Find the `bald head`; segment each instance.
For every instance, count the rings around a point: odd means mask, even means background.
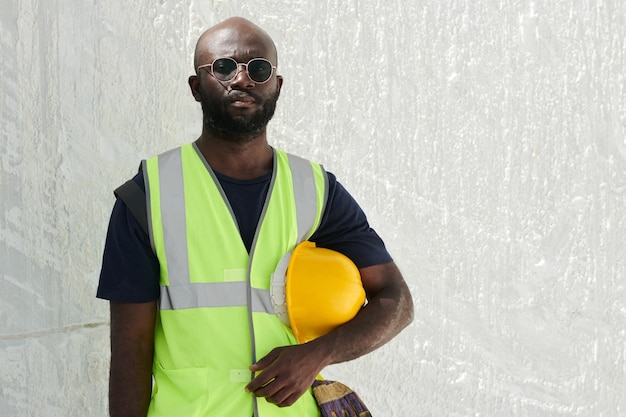
[[[277,52],[276,47],[272,39],[265,31],[255,24],[248,20],[240,17],[232,17],[221,22],[205,31],[200,37],[196,45],[194,56],[194,68],[204,64],[210,63],[218,57],[263,57],[268,59],[275,65],[277,65]]]

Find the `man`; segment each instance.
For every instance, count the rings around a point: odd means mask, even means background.
[[[108,230],[97,297],[110,300],[111,327],[110,410],[111,417],[132,416],[225,416],[232,417],[319,416],[311,391],[312,382],[325,366],[357,358],[385,344],[412,321],[413,304],[406,284],[377,234],[370,228],[361,209],[341,185],[318,165],[305,161],[313,181],[314,199],[311,207],[313,227],[304,237],[320,246],[344,253],[358,266],[368,302],[351,321],[325,335],[304,344],[296,344],[292,334],[272,312],[254,302],[269,287],[269,276],[281,256],[303,239],[296,231],[297,219],[289,213],[297,188],[289,185],[299,159],[272,148],[267,142],[266,127],[273,114],[284,79],[276,74],[277,54],[273,40],[261,29],[243,18],[231,18],[207,30],[198,40],[194,60],[196,74],[189,77],[190,90],[203,109],[203,130],[197,141],[143,162],[143,171],[132,180],[146,191],[149,232],[145,232],[123,201],[116,201]]]

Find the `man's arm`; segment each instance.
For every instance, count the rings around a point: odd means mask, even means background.
[[[314,379],[324,367],[331,364],[353,360],[374,350],[388,342],[413,320],[413,303],[408,287],[395,263],[390,262],[360,269],[362,282],[367,295],[368,302],[352,320],[324,336],[304,344],[274,349],[266,356],[250,367],[251,371],[263,371],[247,385],[247,390],[279,406],[288,406],[294,403],[311,385]]]
[[[109,390],[109,408],[111,417],[146,417],[151,395],[154,334],[154,327],[157,309],[155,301],[146,303],[110,303],[111,329],[111,356]]]

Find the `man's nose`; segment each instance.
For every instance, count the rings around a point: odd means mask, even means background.
[[[237,86],[238,88],[245,89],[253,88],[257,84],[253,82],[249,76],[246,65],[242,63],[238,63],[237,70],[234,78],[230,82],[231,86]]]

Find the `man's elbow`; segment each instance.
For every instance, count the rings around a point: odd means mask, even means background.
[[[400,315],[401,319],[400,320],[401,329],[404,329],[412,323],[414,319],[414,305],[412,297],[408,287],[406,287],[401,293],[399,305]]]

